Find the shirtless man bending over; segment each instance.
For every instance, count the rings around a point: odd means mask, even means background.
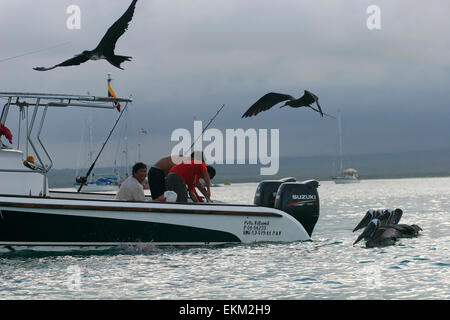
[[[148,180],[151,193],[152,199],[157,199],[167,191],[166,186],[165,178],[169,173],[169,172],[174,166],[183,162],[184,161],[189,161],[194,159],[194,155],[198,155],[193,152],[190,158],[179,156],[167,156],[157,161],[150,169],[148,173]],[[210,195],[209,191],[204,189],[200,182],[197,187],[206,197],[206,194]],[[199,159],[201,155],[202,162],[204,161],[202,153],[198,154]]]

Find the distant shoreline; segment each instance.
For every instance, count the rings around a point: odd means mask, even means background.
[[[229,178],[231,179],[218,178],[213,180],[213,184],[223,184],[229,182],[233,184],[242,183],[257,183],[264,180],[275,180],[280,179],[286,177],[293,177],[297,179],[297,181],[302,181],[314,179],[320,181],[334,181],[330,178],[325,178],[311,177],[307,178],[303,177],[297,177],[293,175],[276,176],[270,176],[244,177]],[[379,180],[402,179],[409,179],[432,178],[450,178],[450,173],[448,174],[438,174],[406,175],[401,176],[399,175],[379,176],[361,177],[361,181],[368,180]],[[52,178],[57,176],[50,174],[49,177],[49,188],[69,188],[74,187],[73,181],[67,180],[61,183],[61,177],[57,178],[59,180],[56,184]]]
[[[431,150],[374,154],[352,155],[346,156],[343,160],[344,168],[356,168],[362,180],[384,179],[425,178],[450,177],[450,149],[448,150]],[[337,175],[338,167],[338,161],[335,156],[321,156],[295,157],[284,157],[280,158],[278,174],[273,176],[260,176],[261,165],[237,164],[228,165],[224,164],[213,165],[216,169],[217,173],[214,183],[219,184],[226,182],[240,183],[279,179],[285,177],[295,177],[298,181],[313,179],[321,181],[332,181],[332,177]],[[53,169],[49,174],[49,187],[72,187],[76,176],[86,173],[88,169]],[[126,168],[121,167],[117,168],[108,168],[95,168],[94,173],[99,174],[112,174],[115,169],[125,177]]]

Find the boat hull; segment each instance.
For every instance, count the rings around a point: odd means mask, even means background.
[[[336,184],[342,184],[359,183],[360,181],[360,180],[356,178],[347,178],[343,177],[341,178],[339,177],[335,177],[337,178],[333,178]]]
[[[290,215],[278,209],[253,206],[218,204],[187,204],[152,202],[126,202],[106,200],[0,196],[0,246],[119,246],[125,244],[134,244],[151,243],[157,245],[203,245],[208,244],[303,241],[311,239],[299,221]]]

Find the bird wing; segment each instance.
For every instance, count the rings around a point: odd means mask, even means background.
[[[418,233],[418,229],[413,227],[413,225],[401,224],[394,224],[396,225],[392,225],[391,227],[398,231],[404,236],[416,236]]]
[[[318,101],[319,98],[314,94],[309,91],[305,90],[304,92],[304,96],[299,99],[304,99],[303,101],[308,103],[309,104],[316,103],[318,107],[318,111],[321,115],[323,117],[324,115],[322,111],[322,109]],[[313,108],[313,109],[317,111],[317,110]]]
[[[51,70],[57,67],[66,66],[80,65],[80,64],[85,62],[89,60],[89,57],[79,54],[81,55],[77,55],[61,63],[48,68],[42,67],[34,67],[33,69],[37,71],[46,71]]]
[[[132,19],[134,13],[135,7],[137,0],[133,0],[129,7],[125,12],[107,31],[94,51],[98,51],[106,55],[114,55],[114,51],[117,40],[124,34],[128,27],[129,23]]]
[[[242,118],[250,117],[255,115],[261,112],[269,109],[275,105],[283,101],[290,100],[294,100],[295,98],[289,95],[278,93],[272,92],[267,94],[262,97],[256,102],[243,114]]]

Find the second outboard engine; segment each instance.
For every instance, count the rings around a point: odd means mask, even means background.
[[[319,198],[317,190],[319,183],[315,179],[302,182],[287,182],[280,185],[277,193],[274,207],[289,214],[302,224],[309,236],[311,236],[316,223],[319,217]]]
[[[254,204],[258,206],[269,207],[273,208],[274,207],[276,195],[279,187],[282,183],[289,182],[294,182],[297,180],[294,178],[285,178],[280,180],[267,180],[260,182],[256,191],[254,200]]]

